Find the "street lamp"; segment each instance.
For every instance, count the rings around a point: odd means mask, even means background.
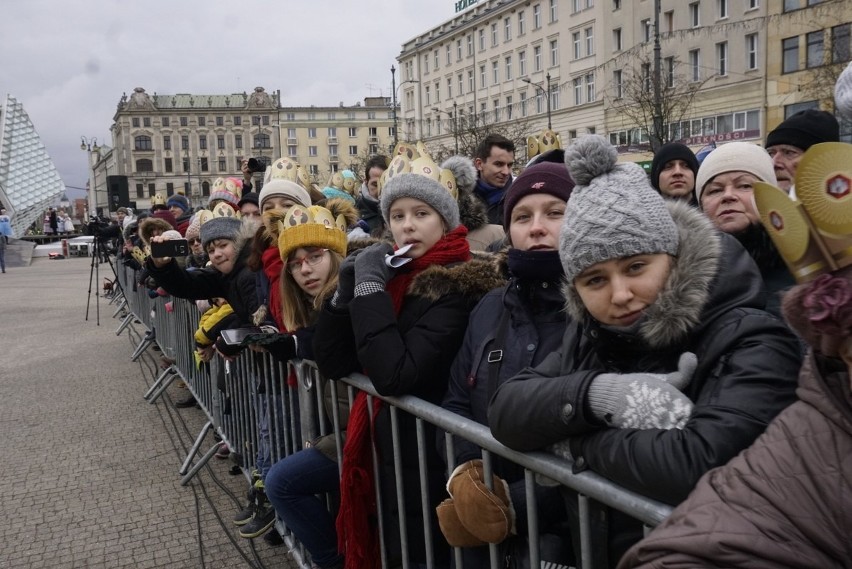
[[[87,205],[91,207],[93,211],[87,208],[86,215],[90,215],[97,212],[96,176],[95,165],[98,159],[96,155],[95,163],[92,162],[92,153],[100,153],[100,147],[98,146],[96,137],[88,138],[81,135],[81,140],[80,149],[88,152],[88,174],[89,180],[88,201]]]
[[[437,113],[444,113],[452,118],[453,129],[453,133],[455,145],[455,152],[457,156],[459,152],[458,130],[457,123],[457,102],[454,101],[453,106],[453,112],[444,111],[433,106],[432,110]]]
[[[551,84],[550,86],[551,78],[549,71],[545,77],[547,85],[547,89],[546,92],[541,85],[537,83],[532,83],[529,78],[523,78],[522,81],[533,86],[544,94],[546,98],[546,106],[548,125],[548,129],[552,131],[551,116],[551,105],[550,100]]]

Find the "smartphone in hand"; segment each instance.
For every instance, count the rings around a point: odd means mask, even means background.
[[[151,256],[156,258],[171,257],[181,257],[189,255],[189,250],[188,241],[185,239],[174,239],[161,242],[151,242]]]

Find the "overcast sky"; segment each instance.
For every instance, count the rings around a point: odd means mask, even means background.
[[[79,149],[81,134],[111,144],[108,131],[120,97],[140,86],[150,94],[226,94],[247,91],[261,85],[270,93],[280,89],[284,106],[355,104],[366,96],[390,95],[391,69],[404,41],[453,17],[455,0],[233,0],[150,0],[143,2],[108,0],[1,0],[0,5],[0,96],[12,95],[22,103],[67,186],[84,187],[88,178],[86,155]]]

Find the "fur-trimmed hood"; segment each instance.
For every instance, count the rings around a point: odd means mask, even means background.
[[[148,217],[139,222],[138,233],[144,244],[147,245],[150,243],[150,239],[154,236],[155,231],[159,230],[161,234],[167,231],[175,229],[174,227],[164,219],[153,217]]]
[[[407,294],[424,298],[430,301],[434,301],[448,294],[459,294],[470,299],[477,300],[493,289],[504,285],[506,281],[501,276],[495,268],[495,263],[491,256],[486,254],[475,255],[470,261],[446,266],[439,265],[431,266],[415,276],[408,288]]]
[[[706,325],[722,312],[737,306],[762,308],[764,300],[760,290],[759,274],[744,249],[729,236],[719,233],[706,216],[685,203],[672,201],[667,206],[678,229],[680,242],[667,283],[654,304],[647,308],[641,320],[637,323],[635,332],[645,344],[655,349],[673,346],[682,342],[698,328]],[[566,313],[586,327],[600,326],[587,312],[572,282],[563,282]]]
[[[484,203],[468,191],[459,192],[458,203],[461,222],[470,232],[489,224],[488,215]]]

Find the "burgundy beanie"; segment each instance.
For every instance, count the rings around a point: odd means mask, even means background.
[[[510,224],[512,210],[519,201],[528,195],[537,194],[548,194],[567,202],[575,185],[568,172],[567,168],[564,163],[542,162],[525,169],[522,174],[513,181],[504,198],[504,228],[507,232]]]

